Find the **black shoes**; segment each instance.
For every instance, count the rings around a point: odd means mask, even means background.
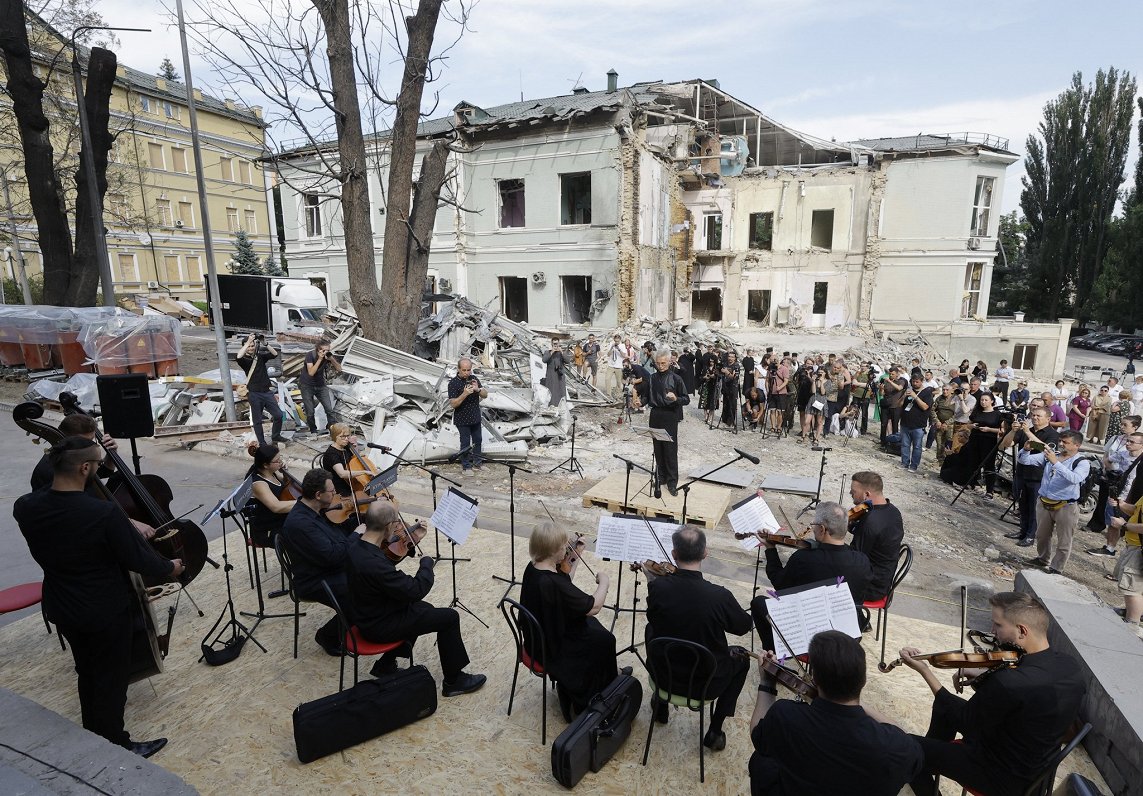
[[[335,657],[340,657],[344,655],[344,648],[340,645],[330,645],[325,643],[319,635],[315,635],[315,642],[329,655]]]
[[[703,740],[703,745],[713,751],[722,751],[726,746],[726,737],[725,732],[720,731],[708,730]]]
[[[480,689],[485,683],[487,679],[485,675],[481,674],[467,674],[462,672],[451,682],[445,681],[442,685],[442,695],[446,697],[456,696],[474,692]]]
[[[375,662],[370,671],[370,675],[375,678],[383,678],[395,674],[399,668],[396,659],[383,657]]]
[[[1032,538],[1021,538],[1017,543],[1017,547],[1027,547],[1032,546],[1036,541]]]
[[[272,442],[282,444],[288,443],[289,441],[288,439],[282,436],[274,436],[271,440]]]
[[[673,496],[677,496],[678,492],[677,485],[674,483],[669,483],[667,486],[668,492]]]
[[[619,674],[625,676],[630,676],[634,669],[630,666],[625,666],[619,669]]]
[[[1023,538],[1021,531],[1015,531],[1015,532],[1004,534],[1004,538],[1015,540],[1019,540]]]
[[[1041,557],[1038,556],[1031,559],[1027,560],[1027,564],[1031,566],[1035,566],[1043,568],[1049,567],[1050,563],[1049,561]]]
[[[132,742],[126,748],[131,752],[147,759],[164,748],[168,741],[167,738],[159,738],[150,741]]]

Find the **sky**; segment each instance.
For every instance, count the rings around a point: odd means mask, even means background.
[[[463,99],[480,106],[567,94],[577,83],[595,91],[606,87],[606,71],[616,69],[621,86],[652,80],[718,79],[722,89],[785,125],[822,138],[843,141],[880,136],[971,131],[1010,138],[1009,149],[1023,157],[1027,136],[1036,132],[1044,104],[1064,90],[1077,70],[1090,82],[1097,69],[1113,66],[1139,76],[1143,70],[1138,31],[1143,30],[1142,0],[1101,0],[1086,6],[1060,0],[1007,0],[1003,3],[974,0],[937,4],[906,0],[746,0],[718,5],[676,0],[481,0],[471,10],[466,31],[448,52],[440,78],[432,87],[439,92],[438,116]],[[177,30],[163,0],[99,0],[97,8],[109,25],[153,28],[150,34],[121,33],[120,60],[136,68],[154,71],[164,56],[182,66]],[[1010,166],[1001,203],[1004,212],[1018,208],[1022,161]],[[228,94],[203,60],[193,56],[194,84],[210,93]],[[457,25],[446,21],[438,30],[438,45],[455,40]],[[232,0],[249,6],[251,18],[264,11],[269,0]],[[1133,141],[1128,176],[1139,151]],[[257,96],[247,95],[247,103],[260,104]]]

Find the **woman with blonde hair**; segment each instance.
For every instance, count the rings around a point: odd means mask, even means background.
[[[1089,441],[1094,443],[1101,444],[1107,440],[1107,432],[1113,400],[1108,387],[1104,384],[1092,401],[1092,406],[1089,413]]]
[[[529,655],[542,664],[556,683],[562,713],[568,721],[584,709],[592,696],[598,693],[617,676],[615,638],[595,617],[603,606],[609,583],[608,574],[601,572],[595,575],[596,587],[593,593],[584,592],[573,584],[583,543],[577,539],[578,545],[573,551],[567,532],[546,521],[535,527],[529,539],[530,562],[523,573],[520,602],[538,621],[543,633],[543,650],[537,640],[526,637],[524,641]]]

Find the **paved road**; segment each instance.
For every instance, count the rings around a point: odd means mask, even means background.
[[[182,450],[170,445],[141,440],[139,444],[143,471],[160,475],[170,484],[175,495],[171,508],[175,517],[204,503],[204,508],[192,512],[188,518],[198,523],[205,513],[241,481],[248,463],[235,458]],[[29,490],[29,476],[45,447],[36,444],[12,421],[10,411],[0,411],[0,450],[4,450],[4,466],[0,468],[0,589],[42,578],[42,572],[29,554],[24,540],[12,516],[12,505],[17,498]],[[221,522],[216,519],[202,529],[211,540],[221,532]],[[29,609],[23,612],[0,616],[0,626],[22,617],[37,609]],[[124,442],[122,450],[126,459],[130,456],[130,447]]]
[[[1104,353],[1075,347],[1069,347],[1065,363],[1066,372],[1070,375],[1074,374],[1076,366],[1097,367],[1102,371],[1110,369],[1123,381],[1122,372],[1126,365],[1126,357]],[[1093,373],[1088,380],[1101,382],[1106,381],[1106,376],[1099,378],[1100,373]],[[1137,373],[1143,373],[1143,362],[1137,365]],[[1128,377],[1127,382],[1134,381]]]

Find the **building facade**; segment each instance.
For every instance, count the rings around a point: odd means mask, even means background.
[[[104,200],[104,220],[112,275],[117,296],[158,291],[185,299],[203,298],[207,264],[185,85],[119,65],[110,103],[110,127],[117,140],[109,156],[108,190]],[[221,272],[234,253],[234,232],[245,229],[261,257],[273,256],[275,238],[265,173],[260,160],[265,153],[264,126],[260,110],[195,92],[209,217],[216,265]],[[29,32],[37,75],[45,84],[44,110],[49,120],[60,175],[67,192],[65,203],[70,216],[74,210],[74,175],[78,165],[79,139],[69,42],[33,15],[29,14]],[[15,224],[14,257],[21,257],[30,276],[42,271],[35,223],[27,197],[22,154],[10,98],[0,96],[0,169],[9,184],[8,201],[0,194],[1,229],[6,239]]]

